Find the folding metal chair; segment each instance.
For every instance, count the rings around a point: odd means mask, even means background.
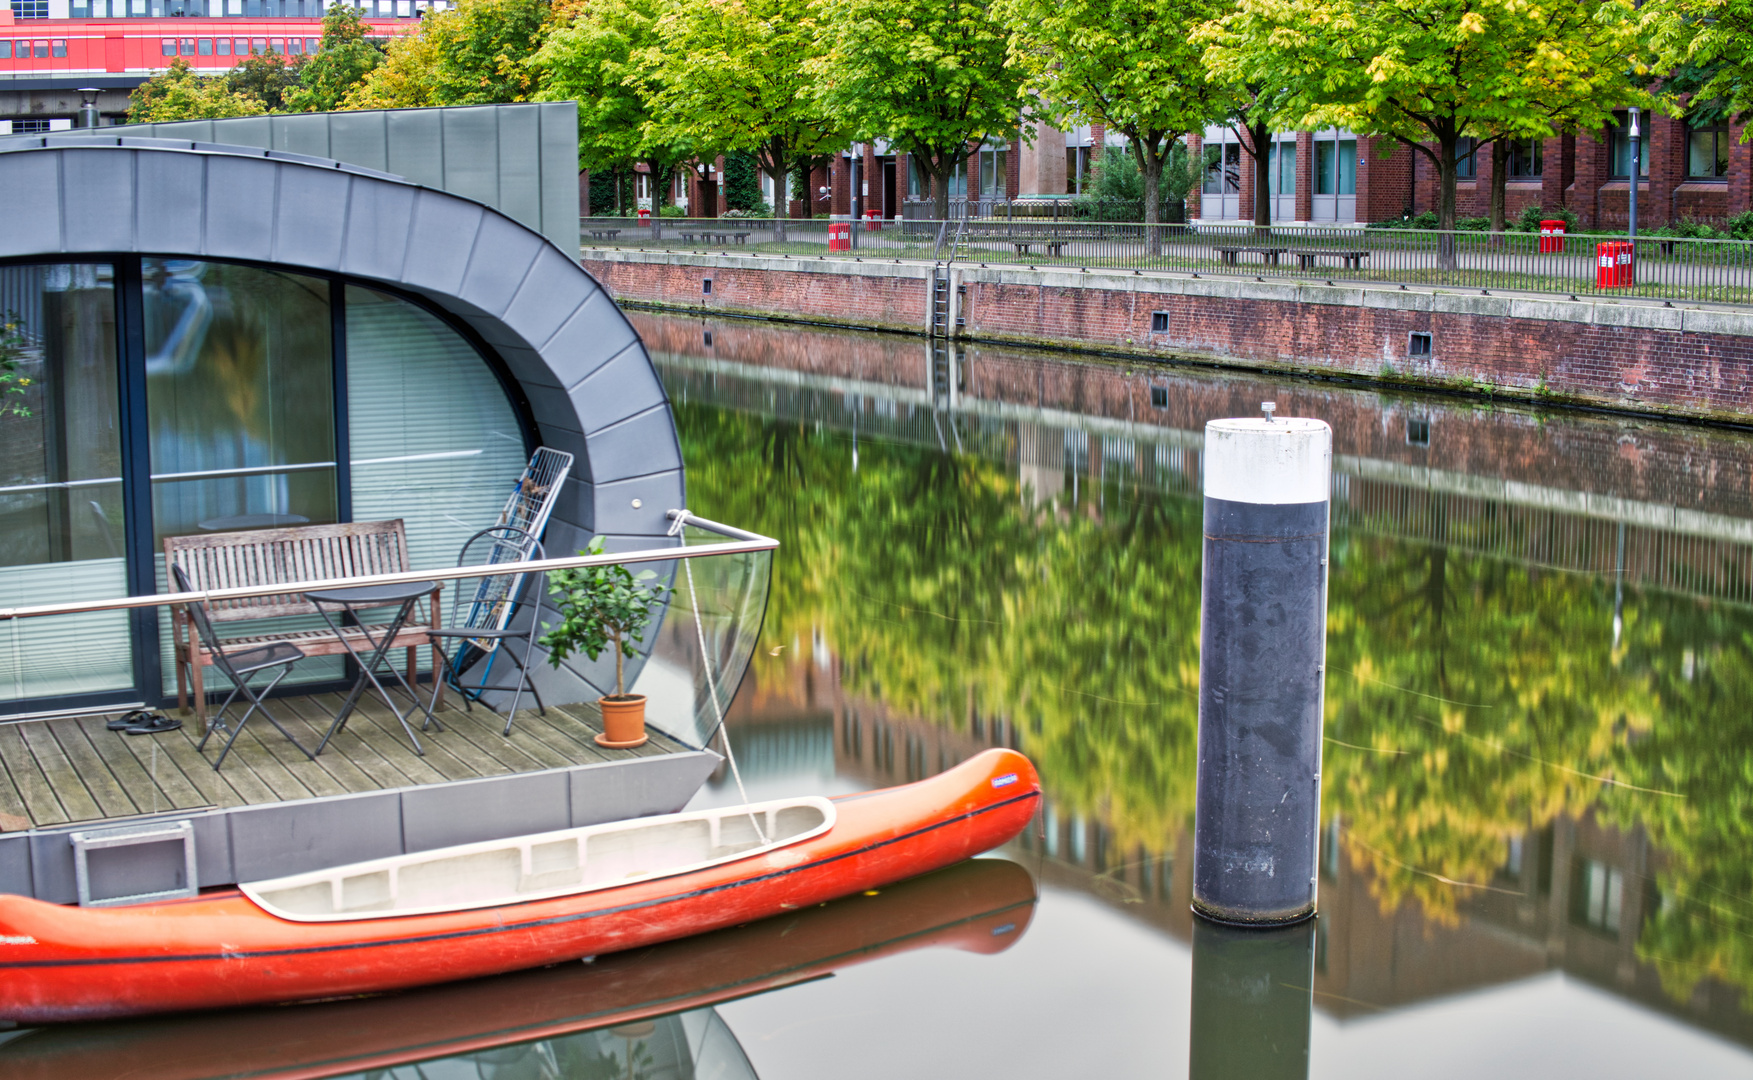
[[[258,711],[306,756],[314,761],[316,756],[301,744],[272,714],[262,700],[306,654],[290,642],[279,642],[225,653],[203,604],[194,602],[187,605],[190,619],[203,642],[210,651],[212,664],[232,682],[234,688],[211,718],[196,750],[202,751],[215,731],[229,731],[229,736],[213,768],[218,770],[250,717]],[[240,693],[251,705],[234,724],[229,726],[224,714]],[[174,563],[169,567],[180,592],[194,591],[186,572]],[[280,669],[261,690],[252,689],[248,681],[255,675],[275,668]]]
[[[528,629],[513,629],[511,625],[527,589],[533,590],[533,606],[539,608],[543,575],[507,574],[459,581],[446,625],[433,629],[431,637],[461,640],[454,654],[440,649],[444,678],[460,693],[466,709],[486,691],[513,691],[504,734],[509,735],[521,693],[527,688],[534,696],[540,713],[545,716],[545,707],[526,667],[541,620],[531,611]],[[459,554],[458,568],[545,558],[542,544],[523,529],[509,525],[497,525],[472,535]],[[515,685],[488,684],[492,665],[501,654],[518,669]],[[463,673],[480,667],[480,683],[464,683]],[[436,707],[439,680],[435,677],[432,707]],[[513,645],[522,639],[524,653],[520,658]]]

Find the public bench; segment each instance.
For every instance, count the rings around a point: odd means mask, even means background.
[[[1313,267],[1318,260],[1324,258],[1336,258],[1340,260],[1344,268],[1361,270],[1362,261],[1368,258],[1370,253],[1363,250],[1313,250],[1296,252],[1300,268],[1305,270]]]
[[[1010,241],[1018,255],[1025,255],[1030,253],[1032,248],[1035,244],[1043,244],[1050,256],[1063,256],[1066,241],[1061,239],[1050,240],[1046,239],[1020,240],[1014,239]]]
[[[410,570],[403,520],[392,520],[166,537],[162,543],[167,563],[182,566],[195,590],[216,590],[402,572]],[[191,695],[203,730],[207,719],[203,669],[213,655],[194,630],[184,606],[173,606],[173,638],[179,709],[186,709]],[[318,613],[318,609],[300,592],[205,603],[210,620],[219,626]],[[263,632],[221,638],[220,647],[226,653],[280,641],[291,642],[307,655],[345,655],[348,649],[328,626],[306,629]],[[425,618],[416,611],[392,643],[392,648],[406,648],[409,680],[412,684],[418,646],[440,647],[430,635],[440,614],[441,585],[432,591]],[[355,651],[366,652],[370,647],[363,631],[355,627],[342,627]],[[440,666],[435,650],[434,671]]]
[[[593,238],[613,240],[618,234],[619,229],[605,228],[598,228],[589,230]]]
[[[730,243],[732,239],[739,244],[744,244],[750,232],[720,232],[713,230],[697,230],[678,232],[679,237],[686,242],[693,242],[696,236],[700,237],[702,242],[715,239],[722,244]]]
[[[1280,257],[1290,249],[1282,247],[1238,247],[1216,247],[1223,265],[1233,266],[1237,265],[1239,256],[1244,253],[1260,255],[1266,265],[1277,266]]]

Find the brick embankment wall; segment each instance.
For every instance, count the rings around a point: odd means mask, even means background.
[[[1365,380],[1740,423],[1753,422],[1753,312],[1610,300],[1507,296],[1378,285],[1338,285],[1106,271],[1074,272],[956,265],[951,272],[959,337],[971,340],[1093,350],[1112,354],[1198,361],[1239,368]],[[762,316],[867,328],[924,332],[928,323],[931,266],[890,262],[619,252],[586,252],[584,264],[619,300],[675,309]],[[1413,333],[1431,335],[1430,355],[1411,355]]]

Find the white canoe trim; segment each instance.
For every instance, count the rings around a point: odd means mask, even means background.
[[[820,835],[833,827],[837,815],[833,804],[821,796],[796,798],[628,820],[404,854],[238,886],[247,898],[272,915],[292,922],[327,923],[444,913],[524,903],[641,883],[759,856]]]

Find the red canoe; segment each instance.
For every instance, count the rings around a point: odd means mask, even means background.
[[[572,963],[401,993],[290,1008],[270,1007],[46,1027],[0,1043],[0,1075],[9,1080],[237,1080],[310,1080],[340,1074],[373,1074],[403,1066],[644,1021],[819,979],[860,964],[925,948],[951,948],[981,954],[1001,953],[1026,933],[1036,896],[1030,872],[1004,859],[975,859],[900,884],[752,924],[602,958],[589,965]]]
[[[644,946],[777,915],[938,869],[1004,843],[1024,829],[1040,798],[1038,776],[1022,754],[989,750],[951,770],[918,783],[834,800],[806,799],[646,819],[412,855],[221,891],[186,900],[107,909],[65,907],[16,896],[0,896],[0,1019],[34,1023],[348,996],[485,976]]]

